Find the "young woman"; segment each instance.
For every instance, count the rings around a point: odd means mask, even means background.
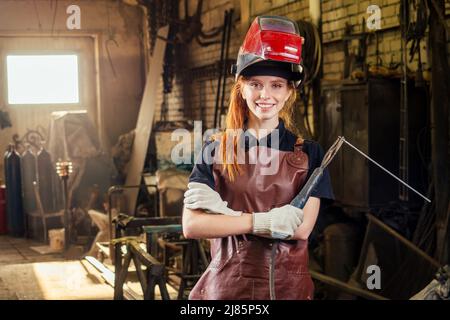
[[[319,166],[324,153],[316,142],[304,140],[292,133],[292,113],[296,95],[296,88],[303,78],[303,69],[301,65],[301,48],[303,40],[300,36],[295,22],[282,17],[260,16],[253,22],[239,51],[236,68],[236,82],[231,92],[225,132],[206,143],[190,177],[189,189],[185,193],[183,219],[183,229],[185,237],[211,239],[211,249],[212,261],[190,294],[190,299],[270,299],[312,299],[314,287],[308,270],[308,253],[307,240],[314,227],[319,211],[321,198],[333,199],[329,175],[327,171],[302,210],[289,204],[300,191],[314,169]],[[270,269],[272,259],[275,267],[271,278]],[[272,293],[268,282],[272,278]]]

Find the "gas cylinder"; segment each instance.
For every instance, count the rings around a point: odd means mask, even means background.
[[[23,155],[22,154],[21,161],[22,184],[23,200],[23,206],[26,213],[30,213],[36,210],[36,197],[34,193],[34,187],[33,182],[36,181],[37,183],[36,157],[29,146]]]
[[[7,157],[5,166],[6,172],[5,179],[6,185],[7,211],[8,231],[11,236],[22,237],[25,235],[25,220],[22,203],[22,186],[20,156],[13,146],[13,148]]]
[[[39,189],[41,201],[45,212],[53,212],[57,210],[56,207],[54,193],[54,177],[56,173],[52,163],[50,154],[43,148],[37,153],[36,159],[37,167],[37,175],[39,182]]]
[[[6,182],[6,172],[8,157],[11,152],[13,148],[13,145],[11,144],[9,144],[4,154],[4,163],[3,161],[4,167],[4,178]]]
[[[2,188],[0,192],[2,192],[0,202],[0,224],[1,228],[0,233],[7,233],[8,230],[7,225],[8,221],[7,220],[7,214],[8,210],[7,206],[8,206],[6,189],[6,185],[4,185],[2,185],[3,189]],[[9,144],[5,152],[4,157],[4,174],[5,184],[6,184],[7,174],[8,161],[8,157],[11,152],[13,149],[13,145]]]
[[[0,188],[0,234],[6,234],[7,232],[7,222],[6,203],[6,189],[5,185],[1,185]]]

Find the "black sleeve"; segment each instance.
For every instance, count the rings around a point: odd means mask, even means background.
[[[218,143],[209,141],[204,144],[201,150],[201,152],[198,156],[194,165],[194,167],[189,178],[189,182],[196,182],[206,184],[215,191],[215,184],[214,177],[212,172],[213,160],[215,147]]]
[[[315,187],[310,196],[316,197],[321,199],[334,200],[334,196],[332,188],[330,175],[328,169],[325,169],[322,177],[320,181],[316,187]],[[315,168],[319,167],[321,163],[324,156],[324,152],[322,148],[318,143],[314,142],[308,142],[308,148],[307,152],[309,157],[309,166],[308,179],[310,175],[311,175]]]

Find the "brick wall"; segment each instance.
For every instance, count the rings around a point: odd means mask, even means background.
[[[343,45],[341,41],[346,23],[352,24],[354,33],[362,32],[362,18],[366,20],[371,14],[366,12],[369,5],[378,5],[381,11],[381,28],[378,32],[379,55],[384,66],[401,62],[399,19],[400,0],[372,0],[368,1],[338,0],[322,0],[323,42],[323,67],[325,80],[343,80],[344,61]],[[169,120],[181,120],[185,118],[183,110],[185,99],[192,108],[191,118],[195,120],[204,119],[207,127],[212,127],[217,86],[217,77],[211,75],[196,79],[187,77],[183,80],[178,77],[173,91],[169,96]],[[226,10],[234,7],[235,13],[230,46],[229,58],[235,59],[243,35],[239,33],[240,27],[240,10],[237,6],[241,1],[225,0],[205,0],[202,16],[202,22],[206,31],[220,26],[223,22],[223,15]],[[250,1],[250,22],[257,15],[263,14],[278,15],[284,15],[294,20],[309,19],[309,1],[269,0]],[[220,44],[203,47],[193,41],[188,47],[185,52],[187,63],[190,67],[197,67],[212,64],[220,59]],[[375,36],[370,36],[367,51],[367,63],[374,65],[376,61],[376,45]],[[426,51],[426,41],[421,41],[422,64],[425,71],[430,68]],[[226,105],[233,80],[230,76],[227,81],[227,88],[225,97]],[[407,64],[413,72],[417,67],[417,55],[412,63]],[[190,0],[190,13],[195,11],[196,1]],[[446,15],[450,14],[450,2],[446,2]],[[355,41],[349,50],[353,50],[358,46]],[[156,114],[156,120],[160,118],[160,109]],[[183,99],[183,94],[189,98]],[[162,101],[162,94],[158,100]]]
[[[169,94],[167,99],[169,107],[168,114],[168,119],[175,121],[182,120],[186,118],[196,120],[205,120],[207,126],[211,127],[213,123],[217,86],[217,75],[211,74],[210,73],[202,76],[193,76],[189,73],[189,69],[198,68],[216,63],[220,58],[220,46],[221,34],[216,39],[220,43],[203,47],[194,40],[189,44],[183,54],[183,64],[187,68],[187,72],[178,72],[174,80],[175,84],[172,93]],[[219,27],[223,24],[225,10],[233,8],[233,1],[227,0],[215,0],[217,1],[206,0],[203,5],[202,18],[203,30],[207,32]],[[236,36],[237,31],[236,27],[238,23],[233,23],[232,31],[230,41],[229,58],[235,58],[240,44]],[[195,12],[197,1],[189,0],[189,14],[191,15]],[[225,97],[227,98],[229,94],[229,90],[233,81],[228,77]],[[162,92],[163,88],[161,80],[159,94],[158,105],[161,105],[163,98]],[[161,109],[159,108],[154,116],[157,121],[161,118]],[[233,21],[236,21],[237,15],[235,14]],[[190,108],[190,112],[185,111]]]
[[[377,31],[378,36],[379,56],[384,66],[401,62],[401,45],[399,19],[400,1],[396,0],[381,0],[361,1],[357,3],[353,1],[337,0],[323,1],[322,9],[324,50],[324,78],[331,80],[339,80],[343,78],[344,59],[344,55],[342,51],[342,42],[338,42],[344,34],[344,30],[346,23],[351,23],[353,32],[358,33],[362,31],[363,19],[367,20],[371,14],[366,12],[369,5],[376,5],[380,7],[381,21],[381,29]],[[374,66],[376,62],[376,38],[373,34],[369,39],[367,54],[367,63]],[[421,41],[421,55],[424,71],[430,68],[426,51],[426,41]],[[418,65],[418,57],[416,55],[413,61],[407,65],[412,70],[416,70]],[[354,48],[357,44],[352,44],[351,48]]]

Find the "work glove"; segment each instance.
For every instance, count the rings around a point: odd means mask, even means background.
[[[265,237],[269,237],[275,239],[281,239],[286,240],[292,237],[297,229],[303,221],[303,210],[288,204],[282,207],[271,209],[270,211],[266,212],[253,213],[253,234]]]
[[[220,195],[206,184],[194,182],[188,183],[188,189],[184,195],[184,204],[187,209],[203,209],[208,211],[212,213],[216,213],[231,216],[241,216],[243,211],[236,211],[229,208],[227,201],[223,201]]]

